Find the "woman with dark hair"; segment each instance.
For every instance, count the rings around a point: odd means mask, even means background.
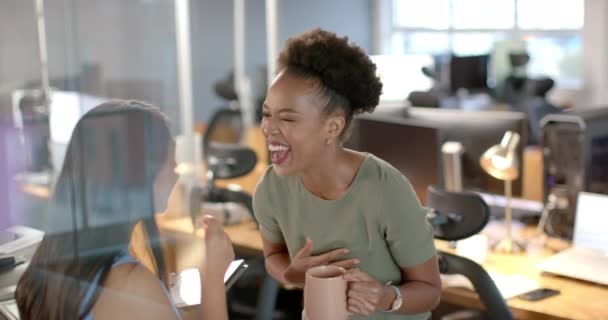
[[[180,314],[168,293],[167,271],[161,248],[162,243],[154,219],[155,212],[165,212],[168,199],[177,178],[174,172],[174,145],[165,116],[153,107],[136,101],[111,101],[94,108],[79,120],[72,134],[63,165],[55,186],[50,209],[51,224],[17,287],[16,297],[21,319],[180,319]],[[201,269],[201,277],[204,281],[201,310],[206,319],[227,319],[227,312],[223,276],[234,255],[230,241],[218,223],[209,217],[202,221],[206,230],[206,262]],[[150,265],[146,266],[134,258],[130,242],[134,228],[142,225],[148,242]]]
[[[432,230],[426,219],[426,209],[422,207],[409,181],[395,168],[373,155],[347,149],[343,146],[355,115],[372,111],[378,103],[382,87],[374,65],[362,49],[329,32],[317,29],[288,40],[279,57],[278,74],[269,88],[263,110],[262,130],[268,143],[272,164],[259,183],[254,194],[254,209],[263,239],[266,269],[279,282],[300,286],[304,286],[305,272],[312,267],[329,263],[351,269],[344,277],[349,281],[348,310],[354,314],[372,319],[426,319],[439,301],[441,286]],[[416,137],[386,137],[386,139],[416,139]],[[416,152],[416,150],[396,150],[396,152]]]

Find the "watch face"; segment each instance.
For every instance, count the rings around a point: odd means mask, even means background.
[[[402,304],[402,298],[398,296],[393,303],[392,307],[392,311],[394,311],[400,308]]]
[[[401,307],[403,299],[399,288],[391,285],[391,287],[395,290],[396,294],[395,300],[393,301],[392,306],[390,312],[398,310]]]

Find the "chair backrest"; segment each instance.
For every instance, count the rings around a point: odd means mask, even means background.
[[[470,192],[448,192],[430,185],[427,190],[427,206],[433,209],[438,216],[445,217],[444,219],[435,219],[434,228],[434,237],[441,240],[454,241],[466,238],[478,233],[482,230],[489,221],[490,211],[484,200],[477,194]]]
[[[408,96],[409,101],[412,106],[421,107],[440,108],[440,98],[438,93],[430,91],[412,91]]]
[[[219,179],[225,179],[238,177],[247,174],[254,168],[257,161],[257,156],[254,151],[246,146],[241,145],[242,138],[244,134],[244,127],[241,110],[236,109],[219,109],[214,114],[204,135],[202,148],[204,157],[209,170],[213,171],[214,178]]]
[[[257,155],[250,147],[233,144],[217,144],[211,144],[206,155],[208,169],[212,170],[215,179],[228,179],[240,177],[246,175],[254,169],[257,163]]]
[[[466,238],[480,232],[489,220],[489,210],[487,204],[479,195],[469,192],[450,192],[431,186],[427,190],[427,206],[435,210],[435,214],[431,220],[435,230],[435,238],[452,241]],[[440,251],[439,256],[440,272],[444,274],[461,274],[471,281],[488,314],[494,319],[514,319],[509,308],[497,287],[487,272],[482,266],[467,258]]]
[[[241,110],[225,108],[221,108],[214,113],[205,132],[203,139],[203,150],[205,154],[210,143],[214,142],[236,144],[240,143],[241,140],[244,133],[244,127]]]
[[[205,201],[219,203],[234,202],[239,203],[245,206],[254,219],[251,195],[241,190],[234,190],[230,188],[219,187],[215,185],[215,179],[228,179],[240,177],[246,175],[254,169],[258,161],[257,155],[253,149],[241,144],[244,133],[244,126],[241,111],[236,109],[221,109],[215,112],[211,120],[203,138],[203,149],[205,162],[207,166],[208,187],[203,197]]]

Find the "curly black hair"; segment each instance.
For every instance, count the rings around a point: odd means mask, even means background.
[[[347,37],[339,37],[334,33],[317,28],[288,39],[278,58],[278,70],[286,70],[301,76],[318,78],[322,85],[322,93],[326,99],[325,112],[330,113],[339,108],[345,111],[347,130],[354,115],[366,112],[372,112],[378,103],[382,88],[382,83],[376,75],[376,67],[367,54],[358,46],[349,42]]]

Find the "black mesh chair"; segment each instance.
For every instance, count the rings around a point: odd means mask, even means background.
[[[488,222],[490,213],[487,205],[483,199],[477,194],[469,192],[450,192],[437,188],[433,186],[429,186],[427,190],[427,206],[433,209],[428,218],[434,228],[434,237],[440,240],[455,241],[467,238],[480,232]]]
[[[216,186],[216,179],[229,179],[243,176],[251,172],[256,165],[257,161],[257,157],[254,151],[247,147],[237,145],[223,144],[218,144],[208,148],[206,155],[207,173],[207,188],[204,194],[204,201],[209,202],[224,203],[231,202],[238,203],[246,207],[253,218],[253,213],[252,198],[250,194],[237,188],[226,188]]]
[[[241,110],[230,108],[220,108],[214,112],[209,123],[203,139],[203,150],[212,143],[239,144],[243,138],[244,132],[244,125]]]
[[[431,91],[413,91],[409,93],[409,94],[407,99],[412,106],[420,107],[439,108],[440,106],[440,97],[438,93]]]
[[[253,217],[252,198],[249,194],[240,190],[232,188],[221,188],[216,185],[216,179],[228,179],[240,177],[246,175],[254,169],[257,163],[257,157],[254,151],[250,148],[241,144],[242,137],[244,132],[241,111],[233,109],[221,109],[215,112],[203,137],[202,146],[204,160],[207,166],[207,189],[203,194],[205,202],[213,202],[220,203],[233,202],[241,204],[246,207]]]
[[[527,113],[529,134],[528,137],[528,145],[538,145],[542,140],[542,133],[541,122],[542,118],[548,115],[562,112],[562,109],[549,101],[546,94],[554,87],[554,81],[548,77],[541,77],[539,78],[529,80],[529,85],[530,97],[525,111]]]
[[[490,213],[487,204],[479,195],[469,192],[449,192],[430,186],[427,192],[427,206],[433,209],[428,218],[434,229],[436,239],[451,241],[461,240],[480,232],[488,222]],[[458,320],[465,319],[513,319],[510,309],[492,279],[483,267],[470,259],[445,252],[439,251],[439,265],[441,274],[461,274],[470,280],[482,303],[485,308],[485,313],[471,310],[460,311],[446,316],[442,319]]]
[[[245,206],[254,219],[251,195],[238,189],[220,187],[216,185],[216,179],[230,179],[244,176],[254,169],[258,161],[255,151],[241,143],[244,132],[241,110],[225,108],[215,112],[210,122],[202,141],[203,145],[204,159],[207,166],[207,188],[203,193],[203,199],[207,202],[221,203],[234,202]],[[280,288],[279,284],[266,273],[263,256],[252,256],[236,252],[238,256],[246,260],[249,265],[247,272],[237,282],[229,294],[231,319],[273,319],[278,295]]]

